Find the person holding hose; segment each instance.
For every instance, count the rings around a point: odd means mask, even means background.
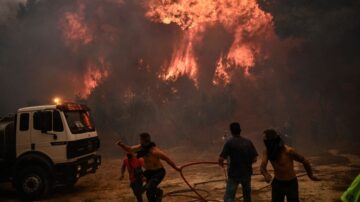
[[[137,152],[138,158],[143,157],[144,159],[144,166],[145,170],[144,175],[146,179],[146,184],[145,188],[147,197],[149,202],[161,202],[162,198],[163,192],[158,186],[165,177],[166,172],[162,163],[161,162],[162,159],[164,161],[177,171],[180,171],[180,168],[176,166],[176,164],[162,151],[157,147],[155,143],[151,141],[151,136],[147,133],[142,133],[138,136],[140,136],[140,144],[132,146],[125,145],[120,141],[117,142],[117,145],[127,152]]]
[[[310,179],[314,181],[319,181],[320,179],[313,174],[312,168],[308,160],[298,153],[291,147],[285,144],[281,138],[276,131],[272,129],[264,130],[264,142],[266,149],[263,154],[262,162],[260,168],[261,172],[264,177],[266,182],[270,183],[272,181],[272,202],[284,202],[286,196],[288,202],[299,202],[298,183],[294,168],[294,161],[302,163]],[[267,168],[268,161],[270,161],[274,170],[274,179],[272,180],[272,176],[268,173]]]

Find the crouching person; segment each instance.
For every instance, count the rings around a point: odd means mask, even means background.
[[[165,161],[168,164],[173,168],[178,171],[181,169],[177,167],[173,161],[152,142],[149,133],[140,133],[140,145],[129,146],[124,144],[119,141],[117,144],[127,152],[137,152],[138,157],[144,157],[144,169],[145,167],[144,175],[147,182],[145,188],[147,197],[149,202],[161,202],[162,198],[163,192],[158,186],[165,177],[166,172],[162,163],[161,160]]]

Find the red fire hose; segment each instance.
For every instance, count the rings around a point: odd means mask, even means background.
[[[180,173],[181,177],[186,184],[189,188],[191,190],[180,190],[167,193],[165,196],[180,196],[189,197],[195,199],[196,201],[198,200],[204,202],[216,201],[217,202],[219,200],[213,200],[205,199],[211,194],[207,191],[202,189],[197,189],[188,182],[183,173],[183,170],[184,168],[196,165],[205,164],[212,165],[216,165],[219,163],[217,162],[202,161],[200,162],[193,162],[185,164],[180,167]],[[191,191],[195,193],[198,197],[187,195],[183,194],[188,192]],[[271,184],[269,184],[256,190],[257,191],[258,191],[262,190],[271,186]],[[302,177],[308,175],[303,173],[298,175],[296,176],[298,177]],[[204,197],[198,192],[204,192],[208,195],[205,197]],[[225,179],[227,179],[227,176],[225,168],[224,169]],[[227,165],[227,163],[224,163],[224,165]],[[260,174],[256,174],[254,175],[258,175]],[[239,197],[242,198],[243,196]]]
[[[199,197],[200,201],[206,202],[209,201],[217,201],[215,200],[206,200],[198,191],[198,190],[193,187],[187,180],[184,176],[183,171],[184,168],[195,165],[204,164],[218,164],[218,162],[213,162],[204,161],[200,162],[196,162],[188,163],[184,165],[183,164],[180,168],[180,174],[183,180],[187,185],[190,189],[192,191]],[[223,164],[226,165],[226,163]],[[225,173],[226,175],[226,172]]]

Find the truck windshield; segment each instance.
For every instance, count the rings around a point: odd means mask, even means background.
[[[95,131],[95,128],[91,119],[90,114],[88,111],[65,111],[64,113],[69,127],[71,131],[73,134],[77,134],[86,132]]]

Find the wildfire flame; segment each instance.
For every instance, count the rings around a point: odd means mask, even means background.
[[[217,60],[213,67],[215,67],[212,83],[215,85],[226,85],[230,83],[237,69],[243,70],[245,76],[249,76],[253,67],[260,61],[261,57],[268,54],[261,53],[264,49],[263,41],[269,40],[274,36],[273,31],[272,16],[261,9],[255,0],[147,0],[142,2],[146,9],[145,17],[154,22],[166,24],[176,24],[182,31],[182,38],[174,44],[174,48],[170,62],[164,64],[161,72],[158,76],[163,80],[169,80],[174,81],[183,76],[187,76],[194,82],[195,86],[199,86],[199,64],[195,49],[202,41],[205,32],[211,27],[219,25],[223,26],[227,32],[233,36],[233,40],[230,46],[219,55]],[[65,42],[75,53],[79,47],[91,44],[100,44],[105,40],[100,40],[101,36],[108,36],[99,34],[95,37],[97,32],[96,27],[105,27],[104,31],[111,30],[111,36],[116,35],[117,28],[110,26],[89,26],[92,24],[86,21],[85,17],[86,7],[86,1],[82,0],[78,0],[78,9],[64,13],[64,17],[59,22]],[[85,88],[81,94],[85,97],[89,96],[94,89],[105,79],[108,77],[110,64],[102,56],[98,57],[95,63],[93,58],[87,58],[88,63],[84,75],[83,81]],[[123,0],[106,0],[120,6]]]
[[[229,70],[230,66],[228,63],[224,62],[224,57],[220,57],[217,63],[217,68],[216,68],[214,77],[213,82],[214,85],[220,85],[220,83],[226,84],[230,83],[230,79],[231,79],[228,73],[228,68]]]
[[[186,75],[191,79],[193,80],[196,85],[197,85],[198,64],[197,63],[196,58],[193,51],[194,51],[193,47],[196,40],[195,38],[197,33],[197,30],[190,30],[186,32],[185,33],[178,48],[176,48],[174,53],[173,54],[171,62],[169,66],[166,71],[166,74],[165,74],[161,77],[166,80],[175,80],[180,76]]]
[[[197,78],[198,66],[196,62],[196,57],[193,49],[195,44],[200,41],[204,32],[207,28],[216,24],[220,24],[224,26],[226,30],[234,35],[234,40],[230,48],[227,53],[220,56],[217,62],[214,74],[213,84],[218,85],[222,79],[222,83],[226,84],[231,81],[230,73],[232,69],[243,68],[246,76],[250,74],[249,69],[255,65],[257,55],[261,50],[260,44],[257,44],[253,37],[259,35],[265,37],[272,32],[272,16],[261,10],[255,0],[179,0],[175,1],[171,0],[148,0],[147,5],[148,11],[145,15],[153,21],[168,24],[173,23],[178,25],[185,33],[185,37],[177,47],[173,55],[172,61],[167,68],[167,75],[161,78],[168,80],[169,79],[175,80],[179,76],[186,75],[197,83]]]
[[[91,93],[99,84],[101,82],[108,77],[109,73],[109,68],[110,64],[107,63],[104,58],[100,57],[96,63],[88,63],[86,71],[84,77],[84,82],[85,88],[83,92],[80,94],[84,97],[88,97]]]
[[[75,51],[77,49],[79,45],[85,45],[91,43],[94,39],[93,35],[89,27],[85,22],[84,16],[85,4],[80,1],[78,1],[79,7],[77,12],[66,12],[64,18],[60,20],[60,26],[62,30],[65,41],[67,45],[72,47]]]
[[[85,11],[86,7],[84,1],[77,1],[78,5],[78,9],[74,12],[64,12],[64,18],[60,20],[59,24],[62,31],[63,35],[66,45],[70,47],[72,51],[77,52],[78,48],[85,45],[92,43],[95,39],[94,34],[90,27],[85,20]],[[99,56],[97,60],[94,63],[93,58],[89,58],[86,64],[85,70],[83,78],[83,83],[84,87],[80,91],[80,96],[85,98],[89,96],[94,89],[105,79],[108,77],[110,64],[106,62],[105,58],[103,56]],[[113,1],[117,3],[122,3],[122,1],[118,0]]]

